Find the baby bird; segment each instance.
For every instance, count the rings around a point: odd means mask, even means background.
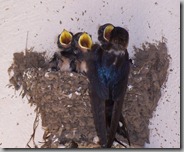
[[[86,55],[86,54],[91,48],[93,44],[91,37],[88,33],[84,32],[79,32],[74,35],[70,32],[64,29],[58,37],[58,41],[57,43],[58,47],[62,50],[58,53],[58,52],[55,53],[53,58],[50,63],[51,67],[52,70],[59,71],[57,70],[64,71],[69,71],[81,73],[85,74],[87,71],[86,61],[84,59]]]
[[[87,54],[91,49],[93,44],[91,36],[88,33],[84,32],[80,32],[78,33],[73,36],[72,47],[73,49],[74,47],[74,51],[76,55],[76,70],[78,73],[82,73],[85,74],[88,70],[86,64],[86,58]]]
[[[111,33],[114,28],[119,28],[117,27],[116,27],[113,25],[109,23],[108,23],[106,24],[105,24],[99,27],[98,32],[98,39],[101,43],[103,48],[107,49],[105,48],[109,46],[110,46],[111,40],[110,42],[111,34]],[[126,31],[123,27],[122,29],[122,33],[123,37],[122,35],[121,39],[122,45],[120,46],[124,48],[121,49],[127,49],[129,40],[129,35],[127,31],[127,29]]]
[[[73,38],[73,33],[68,31],[64,29],[61,33],[61,34],[58,35],[58,39],[57,44],[58,48],[63,49],[67,49],[71,47],[71,43]]]
[[[62,50],[60,51],[55,53],[51,61],[50,62],[50,67],[52,71],[59,71],[57,70],[64,71],[75,71],[76,69],[75,58],[74,47],[73,49],[71,45],[73,38],[73,33],[68,31],[64,29],[58,37],[57,46]]]

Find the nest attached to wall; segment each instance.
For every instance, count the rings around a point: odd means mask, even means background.
[[[68,148],[96,148],[100,146],[96,142],[96,133],[92,115],[88,90],[88,79],[83,75],[72,72],[66,72],[56,71],[58,72],[49,71],[49,62],[45,56],[45,52],[43,53],[34,52],[32,48],[23,52],[14,53],[13,63],[8,70],[10,74],[10,84],[17,90],[21,90],[22,97],[26,97],[31,105],[36,105],[36,112],[41,115],[42,125],[45,130],[45,132],[43,136],[44,142],[41,148],[56,148],[62,146]],[[134,48],[135,52],[134,64],[132,65],[129,77],[128,87],[122,111],[126,121],[129,133],[131,144],[140,147],[144,147],[145,142],[149,143],[149,119],[152,118],[152,114],[156,107],[161,95],[161,88],[166,80],[170,58],[167,52],[166,43],[160,42],[157,44],[151,44],[147,43],[143,45],[142,49],[138,48]],[[119,136],[118,137],[122,142],[128,142],[123,137]],[[118,145],[114,145],[115,148],[122,147]]]

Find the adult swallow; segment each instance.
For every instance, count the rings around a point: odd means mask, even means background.
[[[99,27],[98,32],[98,39],[101,43],[102,45],[100,46],[104,49],[107,49],[112,46],[111,45],[110,38],[112,30],[116,27],[110,23],[106,23],[108,24],[105,24]],[[120,120],[121,123],[123,124],[122,127],[118,126],[117,133],[124,136],[125,139],[126,137],[130,146],[130,142],[128,133],[127,129],[123,115],[121,115]],[[127,31],[123,28],[122,29],[122,35],[121,39],[122,43],[122,49],[127,49],[128,44],[129,40],[129,35]],[[130,59],[129,60],[129,61],[132,65],[132,60]]]
[[[73,36],[72,47],[73,48],[75,48],[74,51],[76,55],[76,71],[80,73],[86,73],[88,70],[86,65],[86,61],[85,57],[87,53],[88,53],[90,49],[91,50],[93,44],[91,36],[86,32],[80,32],[78,33]]]
[[[126,126],[122,113],[122,109],[124,98],[126,92],[130,67],[129,56],[127,49],[129,37],[128,32],[124,28],[120,27],[115,27],[111,24],[107,24],[100,27],[98,32],[101,43],[103,43],[101,46],[97,44],[92,47],[90,54],[90,58],[88,61],[88,70],[87,74],[89,81],[91,103],[94,120],[95,125],[97,133],[100,139],[101,146],[106,148],[110,148],[115,140],[116,140],[115,135],[118,130],[121,130],[123,135],[128,139],[129,145],[130,143]],[[120,128],[119,121],[123,122],[123,126],[124,127]]]

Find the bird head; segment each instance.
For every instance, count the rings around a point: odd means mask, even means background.
[[[106,24],[105,24],[99,27],[98,33],[98,37],[99,41],[103,44],[101,45],[110,46],[112,47],[116,50],[126,50],[128,45],[129,37],[128,31],[121,27],[116,27],[113,25],[109,23],[108,23]]]
[[[115,50],[126,50],[128,46],[129,38],[129,36],[128,31],[121,27],[114,27],[112,31],[110,33],[109,42]]]
[[[58,37],[58,42],[57,43],[59,48],[69,48],[71,45],[72,40],[73,36],[74,35],[70,32],[64,29]]]
[[[80,32],[76,34],[75,33],[74,38],[73,45],[75,45],[75,47],[84,53],[88,51],[89,50],[91,50],[93,44],[91,36],[87,33],[85,32]]]
[[[106,24],[105,24],[99,27],[98,32],[98,40],[103,44],[108,44],[109,43],[110,35],[110,34],[114,27],[112,24],[108,23]]]

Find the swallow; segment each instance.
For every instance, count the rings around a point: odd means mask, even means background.
[[[57,48],[64,49],[70,48],[73,36],[73,33],[68,31],[65,29],[62,30],[64,31],[60,32],[62,33],[58,35],[57,45],[59,47]]]
[[[61,55],[69,58],[71,56],[73,57],[75,53],[74,52],[74,48],[72,46],[72,41],[74,40],[74,36],[72,32],[68,31],[65,29],[60,33],[62,34],[58,35],[58,39],[57,43],[58,47],[59,48],[61,49],[60,54],[61,52]]]
[[[75,60],[75,54],[73,50],[74,50],[71,45],[73,38],[73,33],[68,31],[65,28],[58,37],[57,46],[62,50],[54,53],[53,57],[49,63],[50,63],[49,67],[50,67],[52,71],[59,71],[57,70],[64,71],[75,71],[76,67]]]
[[[98,39],[101,43],[102,45],[100,46],[104,49],[108,49],[108,47],[111,47],[110,41],[110,37],[111,33],[115,26],[110,23],[106,23],[108,24],[105,24],[99,27],[98,32]],[[117,132],[119,134],[125,137],[123,138],[127,138],[129,145],[130,145],[130,142],[128,133],[124,118],[125,117],[121,116],[120,121],[123,125],[121,128],[120,125],[118,125]],[[121,39],[123,48],[121,49],[127,49],[128,44],[129,40],[129,35],[127,31],[123,28],[122,29],[122,37]],[[131,65],[133,64],[131,59],[129,59],[129,61]]]
[[[127,49],[129,38],[129,34],[124,28],[120,27],[116,27],[111,24],[105,24],[99,28],[98,33],[99,34],[98,38],[102,45],[97,44],[93,45],[93,46],[90,52],[90,57],[87,63],[88,69],[87,76],[89,80],[89,85],[91,104],[94,121],[97,133],[100,139],[100,143],[101,147],[108,148],[112,146],[113,142],[117,140],[115,136],[116,132],[121,131],[122,135],[127,138],[130,146],[127,128],[125,122],[124,118],[122,114],[122,109],[124,98],[126,92],[130,68],[129,55]],[[119,120],[123,125],[121,128],[119,125]]]
[[[78,33],[73,36],[72,47],[75,48],[74,51],[76,55],[76,71],[79,73],[83,73],[83,74],[87,73],[88,69],[87,68],[86,60],[85,58],[87,54],[91,49],[93,44],[92,40],[91,35],[90,35],[86,32],[80,32]]]

